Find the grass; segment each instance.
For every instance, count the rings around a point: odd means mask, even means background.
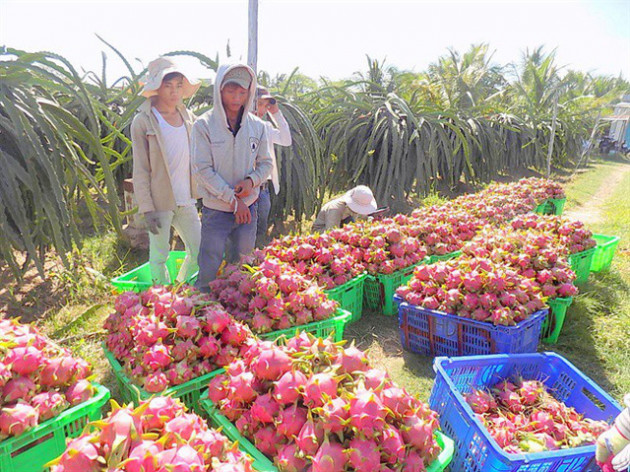
[[[591,160],[588,167],[573,178],[570,183],[565,189],[567,196],[567,201],[565,209],[569,210],[584,205],[588,202],[592,202],[596,193],[602,186],[612,175],[618,167],[617,163],[599,158]]]

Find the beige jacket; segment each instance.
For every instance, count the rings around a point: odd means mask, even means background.
[[[330,201],[324,205],[318,214],[312,228],[314,232],[319,232],[321,233],[327,230],[340,227],[343,220],[350,216],[356,217],[356,214],[350,210],[346,203],[344,196]]]
[[[133,156],[133,177],[134,193],[138,203],[139,213],[144,213],[152,211],[169,211],[177,209],[173,193],[168,165],[163,151],[164,147],[160,127],[156,117],[151,111],[151,101],[147,100],[141,106],[131,125],[131,132]],[[182,116],[190,139],[192,125],[196,117],[182,104],[177,106]],[[199,199],[196,184],[191,167],[191,194],[194,199]]]

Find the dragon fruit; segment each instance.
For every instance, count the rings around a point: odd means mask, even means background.
[[[37,410],[27,403],[18,403],[11,407],[6,406],[0,410],[0,434],[7,436],[18,436],[28,429],[29,429],[37,425],[39,417]]]
[[[40,422],[56,416],[68,407],[69,403],[64,396],[57,392],[51,391],[36,394],[29,403],[38,411],[38,415]]]
[[[101,471],[105,463],[117,464],[116,470],[131,472],[202,472],[208,470],[238,472],[253,472],[252,461],[218,431],[210,429],[200,417],[186,412],[185,407],[178,401],[168,397],[154,397],[150,401],[141,403],[137,408],[121,407],[114,402],[112,412],[103,420],[92,423],[93,427],[85,430],[80,437],[71,441],[62,455],[47,465],[51,467],[51,472],[66,472]]]

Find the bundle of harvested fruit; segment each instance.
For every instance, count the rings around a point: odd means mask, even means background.
[[[269,255],[258,266],[252,267],[246,264],[227,266],[222,275],[210,283],[211,297],[225,306],[236,319],[248,324],[256,334],[285,329],[327,319],[336,313],[338,306],[336,301],[330,300],[318,284],[293,269],[289,264]]]
[[[525,319],[535,312],[543,308],[544,304],[538,284],[533,280],[521,275],[514,269],[502,263],[497,263],[487,258],[470,258],[419,266],[414,270],[414,274],[407,284],[398,288],[397,294],[409,304],[425,308],[476,320],[490,322],[496,325],[513,325]]]
[[[436,414],[427,405],[394,384],[384,370],[371,368],[364,353],[353,346],[346,349],[337,344],[302,333],[279,346],[270,342],[260,342],[226,368],[226,373],[215,378],[210,383],[207,396],[225,416],[234,421],[241,434],[253,442],[260,451],[274,459],[279,471],[294,471],[311,470],[315,472],[353,470],[359,472],[388,470],[423,471],[437,457],[439,450],[434,434],[438,426]]]
[[[336,240],[349,246],[351,254],[358,260],[363,261],[366,271],[372,275],[381,274],[390,274],[394,272],[411,266],[423,260],[426,256],[426,250],[420,240],[410,234],[408,227],[401,224],[405,217],[400,214],[394,219],[389,218],[379,221],[368,220],[354,223],[341,228],[330,230],[329,235]]]
[[[94,395],[95,389],[89,379],[92,369],[85,360],[73,357],[70,351],[54,344],[34,327],[21,324],[15,320],[0,319],[0,440],[12,436],[16,436],[46,420],[54,417],[68,408],[87,401]]]
[[[64,453],[52,463],[51,472],[96,472],[100,471],[143,472],[153,471],[198,472],[211,470],[215,472],[253,472],[251,459],[243,453],[221,433],[208,427],[203,419],[192,413],[187,413],[185,409],[177,400],[170,397],[155,397],[135,408],[128,406],[121,407],[114,402],[112,410],[106,419],[93,423],[77,438],[70,441]]]
[[[346,244],[337,242],[329,233],[317,234],[298,236],[286,236],[272,241],[262,252],[262,257],[271,256],[288,264],[300,274],[316,282],[325,289],[330,290],[347,282],[351,279],[359,275],[365,270],[364,265],[370,261],[364,259],[360,250],[351,250]]]
[[[568,254],[576,254],[596,246],[597,242],[593,239],[591,231],[587,229],[581,221],[574,221],[553,215],[545,215],[529,214],[520,216],[510,222],[512,228],[520,230],[530,230],[534,229],[546,234],[550,234],[554,236],[565,249]]]
[[[233,319],[220,304],[210,300],[210,297],[188,286],[172,287],[155,286],[142,293],[126,292],[118,296],[115,303],[115,311],[106,319],[104,326],[108,331],[106,342],[107,349],[120,361],[130,378],[148,392],[160,392],[169,387],[180,384],[229,364],[254,336],[249,328]]]
[[[568,407],[550,394],[543,382],[536,380],[525,380],[519,378],[512,381],[506,380],[498,383],[488,390],[474,390],[465,396],[466,401],[500,447],[508,453],[518,454],[577,447],[594,443],[598,436],[609,428],[608,423],[585,418],[573,408]]]
[[[578,291],[573,283],[576,277],[563,253],[563,248],[552,234],[543,233],[537,230],[517,231],[509,228],[489,228],[484,230],[472,241],[466,244],[462,249],[462,257],[476,257],[487,258],[498,264],[504,264],[516,270],[520,275],[534,280],[541,288],[542,296],[547,298],[568,297],[576,295]]]

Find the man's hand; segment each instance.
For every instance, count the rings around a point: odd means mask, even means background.
[[[236,209],[235,216],[237,224],[250,224],[252,220],[251,213],[249,209],[241,199],[237,198],[236,201]]]
[[[246,178],[238,183],[235,187],[235,196],[238,198],[244,198],[250,195],[253,189],[253,182],[251,178]]]
[[[614,424],[610,429],[599,436],[596,445],[596,459],[599,464],[604,464],[608,462],[611,457],[621,456],[617,461],[618,465],[623,465],[627,460],[630,461],[630,393],[625,398],[625,402],[627,406],[617,417]],[[614,459],[612,467],[616,467]],[[614,470],[623,470],[616,468]]]
[[[277,102],[273,104],[268,104],[267,108],[269,113],[273,114],[277,113],[279,110],[278,104]]]
[[[161,226],[160,218],[157,212],[145,212],[144,216],[147,228],[152,234],[157,235]]]

